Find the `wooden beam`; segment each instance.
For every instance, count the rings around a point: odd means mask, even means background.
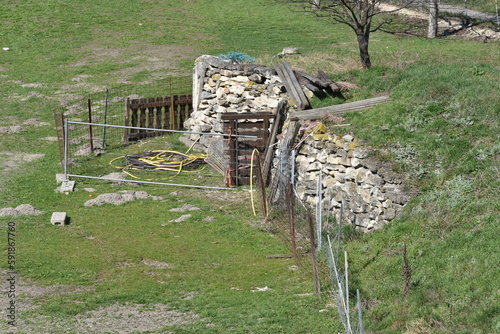
[[[278,75],[285,86],[287,92],[294,101],[297,106],[300,110],[306,109],[309,105],[307,98],[304,93],[293,72],[288,62],[284,61],[283,63],[279,64],[274,64],[275,69]]]
[[[388,95],[378,97],[364,100],[331,106],[314,109],[305,110],[297,111],[293,111],[289,113],[289,118],[292,120],[315,120],[323,118],[328,115],[339,116],[345,113],[369,108],[375,105],[383,103],[388,102],[390,99]]]
[[[274,118],[269,139],[264,155],[263,165],[262,172],[262,176],[264,181],[264,185],[267,185],[270,170],[273,158],[274,150],[275,150],[274,146],[278,134],[281,130],[282,125],[286,117],[286,113],[288,112],[287,103],[286,101],[280,101],[278,105],[277,110],[276,117]]]

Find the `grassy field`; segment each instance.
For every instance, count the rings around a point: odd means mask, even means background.
[[[306,55],[288,59],[293,66],[311,73],[323,68],[334,80],[350,81],[361,87],[345,96],[348,102],[391,92],[392,102],[347,116],[350,127],[342,129],[373,145],[382,158],[396,161],[400,172],[407,173],[421,194],[408,205],[403,215],[381,230],[367,235],[352,235],[344,244],[351,257],[351,289],[361,289],[367,333],[494,333],[500,330],[498,299],[499,172],[500,50],[497,43],[482,43],[450,37],[433,40],[375,32],[370,41],[373,69],[361,71],[354,37],[349,29],[301,12],[294,12],[272,1],[206,0],[71,2],[59,0],[27,1],[0,3],[0,49],[0,76],[0,209],[29,203],[44,213],[36,216],[0,217],[0,226],[6,235],[11,221],[15,224],[17,288],[17,332],[46,333],[124,332],[147,333],[330,333],[343,331],[332,299],[315,297],[312,275],[295,267],[292,259],[266,259],[266,255],[290,252],[278,237],[262,228],[261,218],[253,216],[247,191],[208,191],[147,185],[136,187],[93,181],[77,181],[77,191],[68,195],[56,192],[55,173],[61,173],[52,112],[57,109],[68,108],[89,94],[104,91],[105,87],[148,85],[172,75],[190,76],[194,59],[201,54],[243,52],[268,65],[283,47],[296,46]],[[90,196],[133,189],[164,197],[162,201],[147,199],[116,205],[83,206]],[[402,257],[403,243],[407,245],[412,272],[410,293],[403,296]],[[49,224],[52,211],[67,211],[71,223],[63,229]],[[7,277],[9,244],[3,237],[0,266]],[[4,311],[0,320],[0,332],[14,331]],[[184,213],[169,211],[187,204],[200,208]],[[172,222],[185,213],[192,216],[181,222]],[[2,293],[2,311],[10,300]],[[319,106],[330,101],[315,101]],[[23,129],[6,129],[18,125]]]

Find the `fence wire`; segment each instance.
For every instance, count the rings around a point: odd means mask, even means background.
[[[275,159],[275,167],[272,176],[271,188],[268,194],[275,194],[269,198],[270,205],[268,219],[269,229],[280,236],[283,241],[290,247],[290,255],[294,257],[299,268],[314,279],[316,292],[322,300],[333,299],[336,303],[340,319],[345,329],[345,333],[364,333],[361,315],[361,304],[359,291],[353,290],[349,287],[347,254],[342,250],[341,243],[343,238],[342,209],[338,221],[332,212],[324,212],[321,203],[323,186],[320,173],[317,179],[310,182],[316,184],[317,188],[313,194],[317,197],[316,207],[308,203],[304,203],[300,200],[293,182],[294,168],[294,153],[283,149],[276,152]]]

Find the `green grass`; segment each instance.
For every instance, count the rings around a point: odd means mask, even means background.
[[[165,197],[163,202],[148,199],[115,206],[86,207],[82,204],[89,199],[85,187],[95,188],[94,196],[130,188],[86,180],[77,180],[77,191],[68,195],[53,192],[57,186],[54,174],[61,172],[57,143],[42,138],[55,136],[52,112],[65,103],[76,103],[96,91],[102,100],[106,86],[163,79],[170,73],[190,75],[194,59],[201,54],[225,54],[232,51],[245,53],[270,66],[283,47],[296,46],[306,55],[288,59],[293,66],[313,74],[318,68],[325,71],[335,80],[351,81],[361,88],[344,95],[347,102],[391,92],[391,102],[345,116],[352,126],[338,130],[354,134],[376,148],[380,156],[397,161],[398,170],[407,174],[421,194],[408,205],[402,217],[381,230],[365,236],[354,235],[344,244],[350,255],[352,290],[359,289],[365,302],[364,321],[368,333],[490,333],[498,331],[498,253],[496,242],[499,221],[498,136],[500,76],[498,44],[470,42],[445,38],[433,40],[376,33],[371,36],[370,50],[374,67],[367,71],[360,70],[356,44],[350,29],[300,12],[294,12],[272,1],[199,1],[137,2],[114,0],[101,3],[52,0],[1,3],[0,8],[0,47],[10,47],[10,51],[0,50],[0,127],[18,124],[35,117],[52,126],[24,126],[22,133],[2,134],[0,152],[16,152],[18,164],[0,184],[0,208],[28,203],[45,212],[41,215],[1,219],[1,227],[10,219],[17,223],[18,275],[35,280],[40,286],[62,284],[88,288],[71,295],[46,295],[33,300],[40,308],[19,313],[24,319],[36,314],[67,318],[116,303],[167,304],[180,311],[193,311],[215,327],[203,321],[164,329],[176,333],[329,333],[343,331],[334,308],[324,308],[331,300],[296,295],[315,291],[311,276],[301,271],[291,271],[291,259],[268,259],[264,256],[289,252],[276,236],[257,228],[261,221],[252,215],[248,194],[240,191],[214,192],[144,185],[134,189]],[[407,243],[412,272],[412,291],[402,298],[402,242]],[[182,223],[168,222],[180,216],[168,210],[190,202],[203,210],[190,212],[194,216]],[[71,224],[63,228],[48,224],[53,211],[67,211]],[[152,259],[170,264],[169,268],[157,269],[146,266],[140,259]],[[45,157],[21,165],[22,153],[42,153]],[[269,292],[252,292],[256,287],[270,286]],[[327,100],[314,102],[319,106],[343,101]],[[173,137],[171,147],[182,151],[182,146]],[[214,216],[215,222],[201,222],[207,216]],[[41,87],[23,87],[22,84],[39,83]],[[137,91],[147,91],[147,85],[139,85]],[[4,245],[0,256],[7,257]],[[8,167],[0,164],[0,174]],[[196,291],[193,299],[184,297]]]

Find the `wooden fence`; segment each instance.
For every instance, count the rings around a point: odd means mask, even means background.
[[[153,98],[127,99],[126,104],[125,126],[153,129],[160,129],[181,130],[185,121],[193,110],[192,103],[192,95],[176,95],[174,96],[161,97]],[[166,132],[141,129],[126,129],[124,132],[124,141],[136,140],[141,138],[159,136],[163,135]]]
[[[228,134],[238,135],[255,136],[255,138],[246,138],[229,136],[227,140],[226,152],[225,153],[228,163],[226,166],[226,185],[231,186],[246,185],[250,184],[251,178],[250,171],[253,163],[253,168],[258,168],[257,159],[254,154],[254,161],[251,156],[256,149],[262,156],[268,147],[270,119],[274,119],[275,115],[272,113],[261,112],[259,113],[226,113],[221,115],[221,119],[226,122],[225,127],[225,133]]]

